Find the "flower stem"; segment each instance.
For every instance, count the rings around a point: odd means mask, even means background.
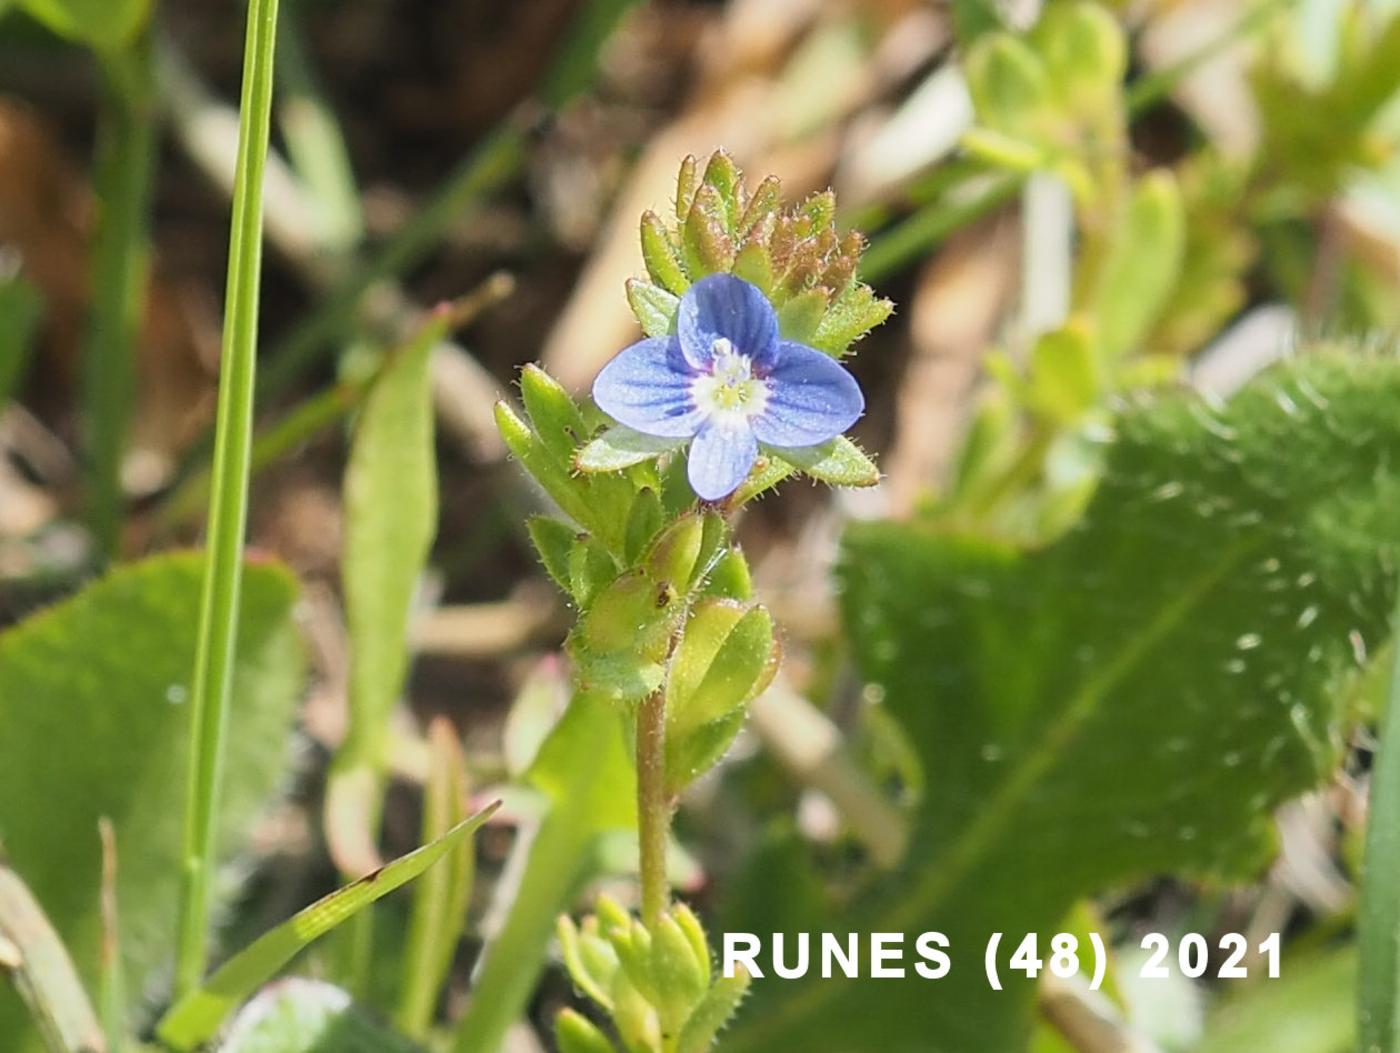
[[[637,790],[642,918],[647,927],[655,925],[667,909],[669,894],[665,863],[666,846],[672,811],[664,786],[665,750],[665,694],[663,688],[648,696],[641,704],[638,715],[636,742]]]
[[[194,673],[179,928],[175,977],[177,993],[186,994],[197,986],[205,967],[210,888],[215,853],[223,759],[231,696],[250,470],[262,239],[263,175],[268,147],[278,0],[249,0],[240,117],[239,151],[235,182],[207,548]]]

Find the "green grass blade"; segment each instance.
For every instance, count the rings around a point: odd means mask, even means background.
[[[89,518],[98,553],[106,561],[117,556],[123,509],[121,474],[136,397],[136,356],[148,282],[148,226],[156,140],[150,39],[144,34],[124,49],[104,56],[105,101],[99,134],[95,179],[100,212],[93,252],[93,300],[84,358],[83,411],[88,479]]]
[[[30,357],[34,336],[43,312],[43,300],[37,289],[19,273],[7,274],[5,265],[0,264],[0,411],[2,411],[18,389]]]
[[[263,175],[268,148],[278,0],[249,0],[240,118],[240,135],[233,204],[208,544],[193,682],[193,703],[176,981],[177,991],[192,991],[203,973],[214,840],[231,686],[247,507],[251,449],[262,238]]]
[[[1358,1030],[1359,1048],[1370,1053],[1393,1053],[1400,1048],[1400,719],[1400,647],[1396,648],[1387,708],[1383,716],[1382,739],[1373,773],[1358,931],[1359,937]],[[1394,630],[1400,634],[1400,606],[1396,607]]]
[[[445,836],[400,858],[321,899],[254,941],[218,969],[206,983],[180,1000],[161,1021],[156,1029],[161,1040],[177,1051],[191,1050],[211,1039],[231,1011],[311,943],[374,902],[423,873],[475,831],[499,808],[498,801],[453,827]]]
[[[90,1001],[78,975],[70,954],[31,891],[15,872],[0,861],[0,974],[8,974],[50,1050],[64,1053],[103,1049],[103,1034]]]

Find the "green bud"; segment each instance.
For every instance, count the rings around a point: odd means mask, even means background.
[[[522,369],[520,382],[523,402],[533,428],[546,449],[564,464],[571,464],[577,444],[587,435],[582,416],[577,406],[564,388],[544,370],[530,363]]]
[[[658,536],[645,556],[643,565],[653,581],[670,587],[682,593],[689,590],[705,540],[707,516],[688,512],[669,526]]]
[[[682,294],[690,284],[677,249],[660,218],[655,212],[646,211],[641,218],[640,231],[643,259],[649,275],[656,284],[677,295]]]
[[[1043,334],[1036,342],[1031,353],[1029,397],[1038,410],[1052,419],[1064,423],[1076,421],[1099,401],[1101,383],[1100,371],[1090,333],[1084,323],[1072,321],[1063,328]]]
[[[993,129],[1015,137],[1023,136],[1037,125],[1044,113],[1049,95],[1049,86],[1046,71],[1040,59],[1024,41],[1008,33],[994,32],[979,38],[968,52],[963,66],[979,122]]]
[[[661,528],[665,517],[660,497],[654,488],[644,487],[638,491],[629,514],[624,540],[626,560],[634,563],[642,554]]]
[[[770,175],[763,180],[753,193],[752,198],[739,223],[737,231],[741,239],[747,241],[767,223],[771,234],[771,226],[782,206],[782,192],[781,183],[778,177]],[[759,239],[766,244],[766,237]]]
[[[595,1025],[573,1009],[565,1008],[556,1017],[555,1028],[556,1042],[560,1053],[617,1053],[616,1047],[612,1043]]]
[[[678,173],[675,214],[678,221],[684,222],[691,209],[700,184],[700,174],[697,159],[692,155],[688,155],[683,159]]]
[[[714,189],[724,206],[724,229],[731,234],[736,228],[740,217],[745,211],[747,192],[741,174],[731,156],[725,150],[717,150],[711,157],[706,167],[702,180],[704,184]]]
[[[556,921],[556,933],[565,967],[576,987],[604,1009],[611,1010],[613,1004],[610,991],[618,963],[610,945],[593,934],[582,933],[568,915],[562,915]],[[607,956],[603,957],[598,954],[598,943],[604,948]],[[585,940],[595,944],[585,953]]]
[[[676,1046],[676,1053],[707,1053],[712,1047],[717,1036],[734,1014],[748,990],[750,977],[740,966],[734,977],[722,977],[716,981],[684,1026]]]
[[[682,233],[683,254],[688,272],[695,279],[714,273],[729,271],[733,265],[736,249],[729,231],[729,207],[714,186],[705,183],[697,192],[694,204],[684,222]]]
[[[636,702],[657,689],[665,676],[663,664],[670,649],[670,639],[684,608],[675,586],[665,581],[658,582],[640,568],[623,574],[596,593],[568,640],[565,648],[576,663],[580,690],[617,702]]]
[[[629,925],[624,929],[614,929],[609,934],[609,939],[628,980],[649,1003],[655,1005],[658,994],[652,967],[652,956],[653,938],[646,928],[638,919],[629,919]]]
[[[651,973],[656,996],[654,1004],[658,1013],[664,1038],[677,1035],[705,994],[708,987],[708,950],[698,957],[692,943],[674,917],[668,914],[662,916],[652,931]]]
[[[736,547],[726,550],[707,578],[703,595],[716,598],[746,601],[752,597],[752,577],[746,560],[741,551]]]
[[[770,683],[777,670],[779,653],[774,639],[771,617],[765,608],[709,598],[696,604],[672,659],[666,687],[667,696],[666,779],[668,790],[676,793],[720,758],[742,725],[746,705]]]
[[[671,914],[690,944],[692,951],[703,970],[703,985],[708,988],[711,977],[710,952],[707,936],[699,919],[685,903],[678,903],[671,909]]]
[[[1112,363],[1138,346],[1176,286],[1182,270],[1185,245],[1185,219],[1183,202],[1174,177],[1168,169],[1157,169],[1138,180],[1106,262],[1095,303],[1098,334],[1105,363]]]
[[[630,929],[632,921],[631,915],[613,897],[601,892],[595,902],[595,915],[602,935],[610,939],[613,933],[619,930],[625,931]]]
[[[1116,106],[1127,69],[1127,44],[1124,32],[1117,19],[1098,3],[1079,2],[1049,6],[1036,31],[1051,84],[1060,91],[1076,113],[1103,112]]]

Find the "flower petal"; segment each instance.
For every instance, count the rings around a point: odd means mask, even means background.
[[[864,412],[864,397],[855,378],[833,358],[807,346],[789,341],[779,341],[774,364],[767,372],[768,400],[763,412],[752,421],[752,428],[760,442],[778,447],[801,447],[819,444],[846,431]]]
[[[697,369],[707,368],[711,360],[713,343],[720,338],[727,338],[739,353],[747,356],[760,368],[771,360],[777,342],[778,328],[776,312],[762,292],[749,282],[729,274],[714,274],[695,282],[683,295],[677,317],[677,330],[685,358]]]
[[[688,478],[697,495],[705,500],[713,501],[722,499],[736,490],[749,474],[758,456],[757,440],[752,430],[745,423],[727,424],[710,421],[700,430],[690,448],[688,460]]]
[[[690,390],[694,374],[681,352],[679,339],[673,335],[645,339],[623,350],[605,365],[594,381],[592,392],[598,407],[615,420],[643,434],[666,438],[685,438],[695,434],[704,417],[695,407]]]

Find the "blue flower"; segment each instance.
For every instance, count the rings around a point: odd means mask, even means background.
[[[695,492],[704,500],[720,500],[735,491],[750,473],[762,447],[797,448],[819,445],[845,432],[864,411],[864,398],[854,377],[832,357],[805,345],[779,338],[776,311],[758,287],[730,274],[715,274],[694,283],[680,300],[675,334],[645,339],[623,350],[602,369],[593,386],[593,399],[604,412],[632,430],[663,439],[692,440],[688,461],[688,477]]]

